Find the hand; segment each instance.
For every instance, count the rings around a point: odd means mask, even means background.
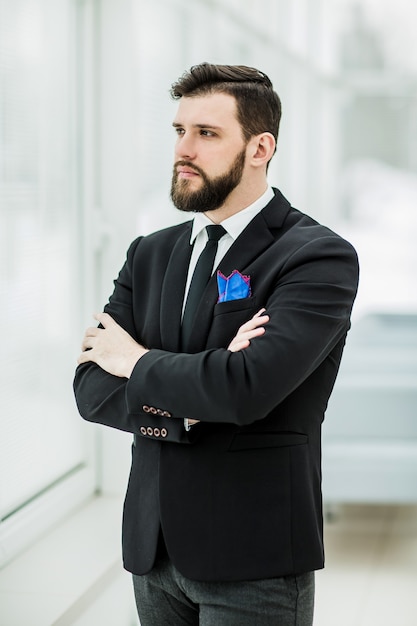
[[[121,326],[117,324],[109,314],[105,313],[98,313],[93,316],[104,328],[91,327],[86,330],[82,343],[82,352],[78,359],[78,364],[89,362],[94,362],[107,372],[116,376],[129,378],[137,362],[148,350],[134,340]]]
[[[251,339],[263,335],[265,331],[264,325],[268,323],[269,319],[269,315],[263,315],[266,309],[262,308],[247,322],[241,326],[229,345],[227,349],[232,352],[236,352],[247,348],[250,344]]]

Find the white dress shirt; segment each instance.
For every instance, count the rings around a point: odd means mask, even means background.
[[[213,266],[213,272],[234,242],[251,221],[270,201],[275,196],[272,189],[269,185],[266,191],[257,200],[247,207],[221,222],[221,224],[227,232],[219,241],[216,255]],[[208,239],[206,226],[214,224],[204,213],[197,213],[194,218],[191,236],[190,240],[190,244],[194,244],[189,266],[183,305],[183,312],[193,273],[198,259],[206,244]]]

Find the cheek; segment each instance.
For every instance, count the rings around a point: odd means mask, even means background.
[[[234,157],[232,157],[228,154],[221,150],[213,150],[209,157],[206,157],[205,162],[201,164],[202,169],[205,171],[210,178],[216,177],[222,175],[230,169],[234,161]]]

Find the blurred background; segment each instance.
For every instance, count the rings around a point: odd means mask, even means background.
[[[137,626],[129,578],[120,565],[121,508],[129,470],[131,436],[84,423],[78,416],[72,394],[72,379],[82,334],[107,300],[131,239],[185,219],[169,202],[174,139],[171,123],[176,106],[169,98],[170,85],[190,66],[204,61],[255,66],[270,76],[284,106],[277,153],[269,170],[269,179],[296,207],[336,230],[357,247],[361,265],[361,282],[343,363],[327,414],[323,434],[323,482],[326,516],[327,568],[317,575],[316,626],[410,626],[416,623],[417,545],[417,86],[416,4],[409,0],[167,0],[0,0],[0,327],[2,331],[0,370],[0,626],[96,626]]]

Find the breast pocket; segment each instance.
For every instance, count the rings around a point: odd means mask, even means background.
[[[253,310],[253,315],[256,311],[256,305],[257,307],[256,297],[252,296],[251,297],[227,301],[225,302],[217,303],[214,308],[214,317],[224,314],[241,311],[246,312],[249,310]],[[252,316],[250,315],[248,319]]]
[[[213,319],[206,345],[207,349],[216,348],[227,348],[231,341],[235,336],[239,328],[253,316],[257,312],[259,305],[255,297],[241,299],[228,301],[216,304],[213,313]]]

